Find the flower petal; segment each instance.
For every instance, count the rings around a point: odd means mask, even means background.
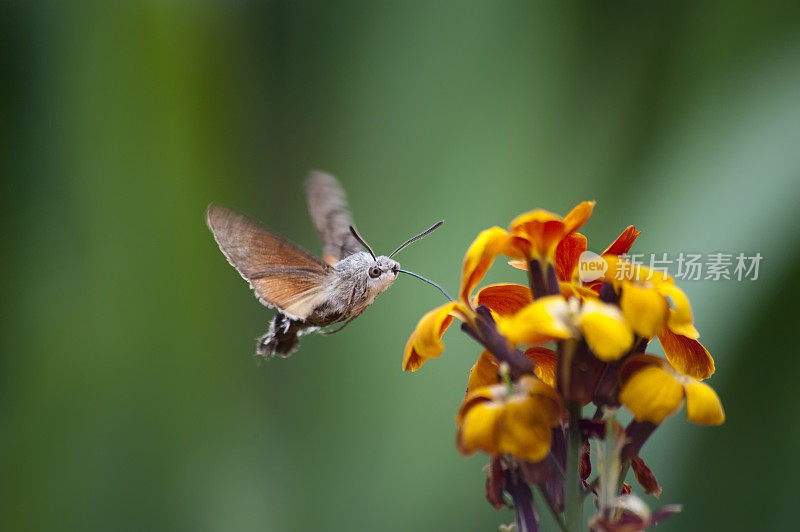
[[[563,219],[559,216],[541,209],[536,209],[516,217],[510,224],[510,231],[514,234],[529,240],[532,246],[531,252],[533,256],[531,258],[549,257],[555,250],[556,246],[565,233]]]
[[[427,313],[421,318],[406,345],[402,367],[404,371],[416,371],[426,360],[439,357],[444,349],[441,337],[452,322],[454,313],[459,306],[458,302],[450,302]]]
[[[648,366],[630,375],[629,379],[624,383],[620,392],[619,399],[633,414],[637,421],[648,421],[658,425],[668,416],[680,408],[684,393],[683,386],[665,370],[658,366]]]
[[[580,255],[586,251],[587,247],[587,238],[583,235],[579,233],[572,233],[566,235],[556,247],[555,258],[555,266],[557,278],[562,281],[571,281],[575,270],[578,265]]]
[[[496,384],[487,386],[473,388],[467,393],[465,398],[457,413],[456,418],[457,426],[461,427],[464,419],[469,410],[475,405],[486,401],[495,402],[499,404],[507,398],[508,392],[507,387],[503,384]]]
[[[563,226],[563,217],[542,209],[536,209],[522,214],[513,219],[509,226],[510,231],[514,233],[518,233],[526,235],[530,235],[538,233],[545,224],[552,222],[556,222],[559,226]]]
[[[496,256],[502,253],[512,258],[521,259],[526,259],[528,244],[524,239],[510,234],[497,226],[489,229],[482,231],[468,249],[465,255],[462,268],[462,279],[460,297],[462,301],[468,302],[470,294],[481,280],[493,263]]]
[[[489,400],[472,405],[464,415],[457,438],[458,449],[462,454],[469,455],[478,450],[482,450],[492,455],[500,454],[497,444],[499,426],[504,414],[504,410],[501,404]]]
[[[499,383],[500,379],[498,374],[499,364],[492,354],[488,350],[484,350],[481,354],[478,360],[471,369],[469,374],[467,390],[467,396],[473,391],[481,387],[493,385]]]
[[[501,318],[497,320],[498,329],[512,344],[525,343],[532,344],[541,343],[557,339],[565,339],[571,336],[570,330],[563,320],[567,312],[566,302],[560,295],[543,297],[524,307],[515,315],[505,319]]]
[[[584,303],[580,314],[579,325],[587,343],[597,358],[604,361],[609,361],[618,359],[629,350],[633,342],[633,333],[620,312],[615,306],[590,300]]]
[[[714,360],[701,343],[696,340],[674,333],[665,327],[658,336],[663,349],[672,366],[681,373],[700,380],[710,377],[715,371]]]
[[[598,293],[590,287],[585,287],[579,284],[568,282],[559,282],[559,286],[562,296],[566,299],[573,297],[583,300],[591,299],[596,301],[598,298]]]
[[[639,483],[645,490],[645,494],[650,494],[659,499],[662,490],[653,472],[645,463],[642,458],[637,455],[631,458],[631,466],[634,472],[636,478]]]
[[[528,262],[525,260],[511,260],[513,261],[508,261],[508,264],[514,268],[521,270],[528,271],[529,269]]]
[[[627,253],[631,248],[635,240],[641,234],[633,225],[629,225],[617,238],[601,255],[622,255]]]
[[[526,286],[512,283],[502,283],[487,286],[478,291],[476,298],[477,305],[484,305],[498,315],[503,316],[510,316],[515,314],[525,306],[533,301],[530,288]]]
[[[674,333],[678,335],[686,337],[690,339],[697,339],[700,335],[699,331],[691,323],[680,325],[674,325],[668,322],[668,328]],[[672,313],[669,314],[672,316]]]
[[[534,363],[534,374],[546,384],[554,388],[556,387],[557,357],[556,353],[551,349],[535,346],[527,349],[525,353]]]
[[[552,436],[551,426],[547,419],[542,417],[542,407],[547,408],[547,399],[529,397],[522,400],[513,400],[506,404],[502,425],[498,433],[497,447],[499,451],[509,453],[532,462],[538,462],[547,456],[550,448]]]
[[[663,296],[653,288],[645,288],[629,283],[623,287],[620,300],[620,304],[624,317],[631,327],[641,338],[652,338],[665,328],[669,312],[669,306]]]
[[[488,470],[485,488],[485,492],[487,500],[496,510],[502,508],[507,505],[503,496],[505,484],[505,475],[500,458],[494,458],[491,463]]]
[[[578,230],[589,218],[591,215],[596,202],[594,201],[583,201],[571,210],[564,219],[564,230],[565,234],[571,233]]]
[[[688,299],[684,292],[675,285],[668,283],[660,283],[655,288],[666,298],[671,302],[669,312],[668,326],[675,333],[694,339],[698,338],[699,334],[692,323],[693,319],[690,304]]]
[[[687,416],[688,420],[694,423],[705,425],[721,425],[725,420],[725,415],[720,401],[714,390],[706,384],[701,382],[692,382],[685,385]]]
[[[619,381],[624,383],[636,372],[648,366],[656,366],[664,368],[670,367],[665,359],[649,354],[640,354],[638,355],[633,355],[627,358],[620,369],[618,377]]]
[[[514,391],[509,398],[506,387],[501,384],[480,388],[471,393],[463,404],[457,417],[457,423],[460,429],[457,438],[457,445],[462,453],[469,454],[479,449],[495,456],[502,453],[510,453],[530,461],[538,461],[545,457],[549,451],[552,437],[551,429],[560,423],[562,409],[560,397],[555,389],[531,376],[523,376],[513,385]]]
[[[544,401],[537,410],[542,415],[544,420],[552,426],[555,426],[560,420],[561,408],[561,397],[554,387],[548,385],[540,380],[528,375],[523,375],[519,380],[516,385],[519,392],[528,394],[529,396],[542,398]]]

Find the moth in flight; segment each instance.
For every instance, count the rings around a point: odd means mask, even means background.
[[[437,284],[400,267],[393,257],[407,245],[425,236],[443,224],[442,220],[405,242],[387,256],[377,256],[354,228],[344,192],[335,177],[319,172],[312,172],[306,184],[309,212],[323,244],[324,261],[297,245],[265,228],[257,222],[228,208],[211,203],[207,212],[207,222],[219,247],[230,263],[248,283],[261,303],[278,311],[270,323],[269,331],[257,340],[257,353],[268,358],[278,354],[284,358],[297,349],[300,334],[342,322],[341,327],[323,334],[338,332],[362,313],[383,292],[393,283],[399,273],[406,273],[431,284],[447,295]]]

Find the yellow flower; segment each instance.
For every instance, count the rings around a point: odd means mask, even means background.
[[[535,344],[572,338],[584,338],[599,360],[608,361],[618,359],[630,349],[633,341],[633,334],[619,309],[613,305],[590,299],[582,301],[575,298],[566,300],[560,295],[540,298],[524,307],[511,317],[498,319],[498,330],[513,344]]]
[[[697,339],[700,335],[694,326],[690,303],[684,292],[674,285],[674,280],[669,276],[661,272],[656,272],[643,266],[632,264],[615,256],[604,256],[609,268],[605,277],[620,292],[620,306],[627,322],[640,337],[650,339],[657,335],[672,366],[683,374],[699,379],[709,378],[714,372],[715,367],[713,358]]]
[[[725,416],[720,400],[712,388],[706,384],[686,375],[682,375],[673,369],[666,360],[650,355],[639,355],[627,360],[620,373],[620,380],[623,384],[619,397],[620,401],[633,413],[636,420],[660,424],[665,418],[678,410],[686,398],[687,417],[690,422],[705,425],[718,425],[724,422]]]
[[[504,383],[480,387],[469,393],[457,415],[458,432],[457,443],[460,452],[468,455],[480,450],[493,456],[508,453],[532,462],[539,461],[547,456],[551,443],[551,429],[561,422],[561,403],[557,391],[532,376],[523,376],[509,389]]]

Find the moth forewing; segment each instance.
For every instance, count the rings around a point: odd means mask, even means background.
[[[294,319],[304,319],[314,308],[319,299],[323,298],[325,285],[333,271],[330,266],[295,244],[269,231],[250,218],[224,207],[212,204],[208,209],[207,218],[208,224],[221,250],[230,263],[251,286],[262,303],[279,309]]]

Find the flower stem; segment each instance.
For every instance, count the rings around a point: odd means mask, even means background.
[[[545,501],[550,511],[553,518],[559,527],[563,532],[568,532],[566,527],[561,517],[556,509],[552,499],[548,494],[546,489],[541,485],[537,485],[539,491],[541,496]]]
[[[580,428],[581,404],[577,401],[568,402],[569,422],[567,441],[566,494],[566,505],[565,509],[566,527],[570,532],[577,532],[583,530],[582,508],[583,504],[583,499],[580,488],[579,461],[583,443]]]
[[[621,465],[617,484],[616,495],[619,495],[622,491],[624,482],[628,472],[630,465],[630,459],[625,459]]]

